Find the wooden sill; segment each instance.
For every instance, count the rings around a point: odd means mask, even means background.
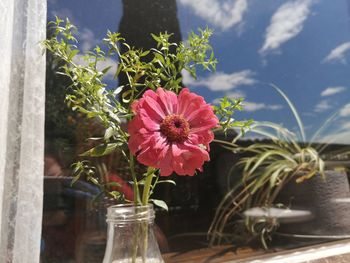
[[[216,246],[214,247],[199,249],[183,253],[171,253],[163,255],[163,258],[166,263],[187,263],[194,262],[198,263],[211,262],[215,263],[218,262],[227,262],[231,260],[235,260],[248,258],[254,256],[263,255],[266,253],[263,249],[258,251],[250,248],[240,248],[236,249],[232,246]]]
[[[270,253],[263,250],[254,250],[250,248],[240,248],[235,250],[232,246],[218,246],[210,248],[200,249],[184,253],[171,253],[163,255],[164,261],[167,263],[188,263],[192,262],[197,263],[207,263],[211,262],[216,263],[226,262],[243,263],[247,262],[254,263],[323,263],[330,262],[345,263],[350,262],[350,240],[341,240],[343,241],[329,242],[317,245],[309,246],[297,249],[286,250]]]

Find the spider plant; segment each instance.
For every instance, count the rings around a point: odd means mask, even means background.
[[[275,85],[270,84],[282,97],[288,105],[294,116],[299,128],[299,133],[294,133],[280,125],[270,122],[256,122],[251,125],[250,132],[263,136],[268,140],[263,140],[246,147],[239,147],[234,149],[237,153],[244,156],[240,160],[231,170],[230,175],[234,175],[241,174],[242,176],[238,183],[225,195],[218,207],[214,218],[208,232],[212,245],[221,242],[226,239],[228,235],[224,233],[228,226],[230,226],[235,218],[243,217],[242,212],[250,208],[255,207],[269,208],[275,206],[282,205],[275,203],[276,198],[283,188],[289,181],[295,180],[298,184],[315,176],[321,176],[325,179],[325,163],[321,155],[326,148],[327,144],[313,144],[314,139],[318,137],[323,130],[335,119],[337,113],[333,114],[318,130],[308,144],[306,141],[304,127],[300,117],[295,107],[285,93]],[[278,222],[270,218],[260,218],[255,220],[247,218],[245,221],[239,220],[237,222],[245,223],[246,231],[253,237],[260,237],[264,246],[267,247],[266,240],[278,226]],[[233,145],[242,137],[239,135],[232,142]]]

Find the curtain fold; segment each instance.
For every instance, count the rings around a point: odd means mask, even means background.
[[[43,193],[44,128],[45,96],[45,60],[40,43],[46,36],[46,0],[0,0],[0,57],[2,61],[0,65],[0,262],[39,262],[40,251]]]

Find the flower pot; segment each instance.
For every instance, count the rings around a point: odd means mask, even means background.
[[[313,215],[313,219],[302,222],[298,222],[285,224],[282,223],[279,231],[290,234],[325,236],[342,237],[340,236],[350,235],[350,192],[348,179],[346,173],[331,171],[325,171],[325,179],[318,175],[301,183],[297,183],[292,179],[283,189],[279,195],[275,203],[282,203],[293,209],[299,209],[311,211]]]
[[[108,232],[106,249],[103,263],[132,263],[136,262],[159,263],[164,262],[161,255],[153,229],[155,213],[151,204],[144,206],[122,205],[111,206],[107,210],[107,214]]]

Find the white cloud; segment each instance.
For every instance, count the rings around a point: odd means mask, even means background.
[[[193,79],[188,72],[184,71],[182,73],[184,84],[195,87],[196,86],[206,87],[212,91],[228,91],[233,89],[239,86],[249,85],[253,85],[257,82],[254,78],[255,73],[250,70],[242,70],[242,71],[230,73],[218,72],[215,73],[206,78],[203,78],[196,80]]]
[[[346,104],[340,111],[340,114],[338,114],[342,117],[346,117],[350,116],[350,103]]]
[[[192,86],[196,81],[190,74],[187,70],[182,70],[181,74],[182,76],[182,81],[186,87],[186,85],[188,86]]]
[[[235,90],[237,91],[233,91],[229,92],[226,94],[225,95],[230,98],[236,99],[244,97],[246,97],[246,94],[243,92],[239,90]]]
[[[214,101],[213,99],[211,103],[215,105],[219,105],[220,103],[220,101],[221,97],[219,98],[215,98]]]
[[[321,96],[328,96],[333,95],[344,91],[348,88],[342,86],[339,86],[335,87],[329,87],[324,90],[321,92]]]
[[[329,143],[350,144],[350,123],[347,119],[343,119],[343,120],[336,123],[332,125],[331,133],[329,133],[321,137],[318,141],[320,142]],[[348,103],[341,108],[340,113],[339,112],[340,117],[349,117],[350,115],[350,103]]]
[[[350,133],[350,122],[345,122],[341,124],[341,129],[344,129],[349,131]]]
[[[284,108],[282,107],[284,106],[280,105],[276,104],[278,105],[267,105],[267,107],[265,108],[272,110],[278,110]]]
[[[322,112],[326,111],[332,108],[332,107],[329,102],[328,100],[323,100],[321,101],[317,104],[316,105],[314,109],[314,111],[319,113]]]
[[[329,133],[319,138],[321,139],[317,140],[320,142],[329,143],[334,143],[345,144],[349,145],[350,143],[350,121],[342,121],[344,122],[340,122],[335,125],[331,126],[333,127],[331,133]],[[337,129],[335,129],[335,127],[340,127]]]
[[[341,132],[338,132],[334,134],[328,135],[330,136],[325,137],[324,142],[332,143],[345,144],[349,145],[350,143],[350,131],[345,131]]]
[[[282,105],[274,104],[276,105],[271,105],[263,103],[259,103],[244,101],[243,103],[243,107],[244,111],[251,112],[257,111],[260,110],[279,110],[283,108],[283,106]]]
[[[93,31],[87,28],[83,28],[83,30],[78,32],[78,36],[77,37],[80,44],[81,42],[81,47],[82,51],[88,51],[90,50],[97,45],[100,41],[96,39],[94,34]]]
[[[110,58],[106,58],[106,60],[104,61],[98,61],[97,65],[97,69],[100,71],[110,66],[112,66],[111,67],[107,73],[105,75],[106,78],[111,79],[113,78],[118,66],[118,62]],[[83,65],[87,65],[87,62],[84,60],[83,55],[79,54],[73,58],[73,60],[76,64]]]
[[[303,116],[314,117],[317,115],[313,112],[303,112],[301,113]]]
[[[62,9],[52,11],[51,13],[53,16],[57,16],[61,19],[65,21],[67,17],[73,24],[77,25],[78,24],[73,15],[73,13],[71,9],[66,8],[62,8]]]
[[[350,41],[342,44],[333,49],[324,59],[323,62],[340,62],[345,64],[346,63],[345,54],[349,49],[350,51]]]
[[[222,30],[226,30],[230,28],[240,24],[242,22],[244,14],[248,8],[248,0],[228,0],[224,1],[220,0],[180,0],[180,3],[185,6],[192,8],[192,9],[196,15],[206,20],[212,24],[222,29]]]
[[[296,36],[303,30],[304,24],[309,15],[311,4],[314,2],[311,0],[295,0],[293,1],[289,1],[279,7],[272,17],[269,25],[266,31],[265,37],[265,41],[262,47],[259,52],[263,54],[277,49],[283,44],[292,38]]]

